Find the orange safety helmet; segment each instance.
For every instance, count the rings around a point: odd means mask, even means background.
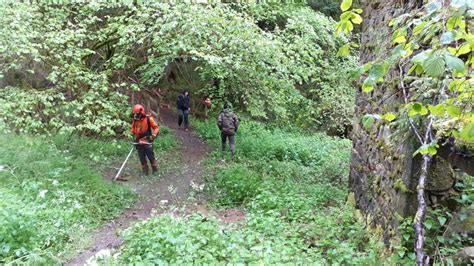
[[[144,118],[146,116],[144,106],[140,104],[136,104],[133,108],[133,113],[132,115],[134,120],[140,120]]]

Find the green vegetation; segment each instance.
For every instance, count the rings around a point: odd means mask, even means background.
[[[99,171],[91,169],[89,166],[106,163],[119,154],[123,154],[128,147],[126,143],[119,141],[108,143],[86,138],[60,136],[52,138],[8,135],[0,135],[0,207],[0,261],[6,262],[18,259],[34,262],[50,262],[65,254],[66,249],[83,237],[85,232],[116,215],[125,207],[129,206],[136,198],[127,188],[105,181]]]
[[[341,263],[350,261],[354,264],[375,264],[380,261],[381,244],[370,238],[362,221],[358,217],[354,208],[346,203],[346,183],[350,150],[350,141],[329,137],[322,134],[310,135],[300,133],[296,130],[266,128],[261,124],[253,122],[243,122],[236,138],[237,158],[235,163],[218,163],[221,157],[220,152],[214,152],[208,162],[209,172],[217,173],[207,177],[207,192],[214,197],[213,202],[217,208],[242,208],[247,216],[241,224],[225,225],[214,218],[197,215],[181,218],[161,216],[139,224],[129,229],[124,235],[125,241],[120,258],[120,263],[142,263],[153,262],[185,264],[190,263],[262,263],[266,264],[283,263]],[[198,133],[212,145],[220,149],[218,130],[214,122],[196,121]]]
[[[424,265],[431,256],[443,263],[452,264],[454,252],[458,251],[454,247],[471,246],[473,241],[466,241],[468,232],[472,232],[474,225],[471,220],[465,231],[466,236],[458,235],[447,243],[446,230],[451,228],[444,226],[446,220],[457,221],[452,212],[462,215],[463,204],[457,197],[468,199],[472,197],[472,191],[466,186],[462,189],[454,189],[459,193],[446,193],[446,197],[458,203],[429,204],[427,184],[436,177],[430,173],[430,164],[442,158],[452,163],[445,168],[458,168],[462,171],[474,175],[472,166],[474,145],[474,85],[472,81],[474,64],[474,24],[472,20],[474,12],[474,1],[459,0],[446,2],[440,1],[426,1],[417,8],[408,8],[389,21],[391,37],[387,41],[382,53],[374,53],[366,64],[360,68],[360,73],[363,77],[362,88],[362,101],[377,102],[385,95],[378,92],[393,90],[400,95],[393,105],[380,108],[366,107],[368,112],[362,117],[362,123],[366,131],[373,132],[385,127],[396,132],[391,135],[405,136],[408,141],[413,141],[415,149],[412,156],[421,158],[420,169],[416,174],[416,194],[418,207],[412,224],[415,230],[414,247],[415,254],[410,252],[410,259],[416,259],[417,265]],[[352,0],[343,0],[341,4],[342,14],[337,26],[337,32],[352,33],[355,24],[361,24],[363,10],[352,6]],[[354,44],[348,43],[340,49],[340,54],[349,54],[349,48]],[[464,159],[457,162],[451,156],[455,153],[461,154]],[[403,191],[402,183],[394,182],[394,188]],[[440,226],[433,226],[436,216]],[[407,229],[402,227],[401,232],[405,237]],[[432,213],[448,213],[438,216]],[[454,181],[463,179],[455,176]],[[446,212],[449,205],[452,211]],[[394,137],[391,141],[398,142]]]
[[[451,197],[452,202],[447,207],[442,205],[435,208],[428,208],[424,225],[426,232],[426,238],[425,249],[428,254],[433,254],[433,260],[437,263],[451,265],[462,262],[457,255],[458,251],[464,247],[473,246],[474,242],[472,235],[474,228],[474,177],[465,174],[454,186],[458,192],[453,194]],[[398,231],[402,232],[401,236],[394,242],[395,252],[391,260],[395,263],[408,264],[413,263],[416,256],[412,246],[415,239],[414,225],[414,221],[413,217],[408,217],[403,220]],[[455,204],[456,208],[452,208]]]
[[[118,164],[130,148],[128,142],[120,140],[104,141],[78,136],[58,135],[54,137],[32,136],[21,136],[10,134],[0,134],[0,262],[27,261],[31,263],[46,263],[59,262],[72,255],[76,246],[87,241],[87,236],[93,228],[117,215],[136,200],[136,196],[128,187],[104,180],[103,175],[111,171],[109,166]],[[159,156],[176,145],[175,140],[166,127],[162,127],[160,136],[155,146]],[[115,174],[115,169],[108,176]]]
[[[176,62],[192,64],[202,86],[195,94],[209,95],[217,100],[227,99],[233,102],[235,107],[259,119],[281,124],[291,121],[304,128],[327,130],[334,134],[347,134],[352,118],[355,92],[349,81],[350,73],[356,66],[355,57],[340,58],[335,54],[346,41],[344,37],[333,37],[334,21],[303,5],[284,4],[276,5],[243,4],[234,9],[229,5],[198,5],[155,3],[146,2],[142,5],[97,3],[56,5],[42,4],[33,5],[20,3],[0,4],[0,25],[12,25],[0,29],[0,45],[2,53],[0,73],[7,88],[0,91],[0,104],[5,107],[0,111],[0,127],[23,129],[28,132],[75,132],[88,135],[97,134],[108,136],[123,132],[127,115],[127,96],[131,91],[153,87],[167,79],[167,66]],[[259,28],[258,21],[273,19],[266,14],[276,11],[285,23],[270,33]]]
[[[453,184],[443,189],[444,197],[426,198],[425,187],[430,182],[429,165],[435,156],[444,158],[462,171],[470,172],[474,137],[473,92],[474,42],[472,1],[424,1],[424,6],[414,10],[414,1],[390,2],[389,7],[410,11],[390,21],[387,30],[375,38],[361,37],[361,41],[369,42],[380,37],[380,43],[360,43],[364,65],[360,67],[357,59],[358,35],[350,36],[364,20],[364,10],[353,0],[308,0],[295,3],[250,1],[245,3],[173,4],[156,1],[86,1],[57,4],[44,2],[32,4],[15,1],[0,4],[0,263],[50,264],[64,262],[86,240],[91,230],[132,204],[136,198],[129,188],[108,182],[103,178],[130,147],[125,138],[128,133],[131,95],[160,89],[166,102],[173,102],[177,91],[189,89],[193,98],[193,110],[203,95],[212,98],[211,118],[224,101],[229,101],[244,119],[237,135],[237,159],[232,162],[221,160],[219,134],[215,122],[195,121],[196,130],[216,151],[208,157],[205,171],[206,191],[215,209],[238,209],[245,212],[245,221],[226,225],[213,216],[192,215],[184,217],[160,216],[135,225],[123,234],[125,242],[116,263],[139,263],[211,264],[215,263],[294,264],[379,264],[391,258],[393,263],[413,263],[413,241],[416,236],[416,256],[420,265],[428,253],[437,262],[451,264],[460,247],[474,244],[466,230],[456,230],[456,223],[473,225],[473,178],[456,176],[452,170]],[[171,151],[177,144],[169,129],[163,126],[156,147],[167,163],[162,169],[173,170],[179,157]],[[366,220],[355,209],[353,195],[346,195],[352,144],[354,148],[352,173],[363,190],[356,194],[359,207],[368,201]],[[376,2],[370,11],[367,29],[374,29],[394,14]],[[393,206],[409,209],[415,191],[420,208],[413,219],[392,211]],[[355,109],[358,117],[352,133],[355,143],[343,138],[351,134]],[[352,84],[362,76],[360,94]],[[390,246],[384,250],[379,241],[382,236]],[[412,180],[414,171],[420,172],[419,180]],[[424,162],[408,157],[412,153]]]

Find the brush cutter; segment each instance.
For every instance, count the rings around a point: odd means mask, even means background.
[[[119,176],[125,165],[132,153],[134,149],[134,147],[132,147],[130,151],[125,160],[121,166],[118,172],[114,178],[113,177],[113,181],[116,181]],[[152,143],[146,142],[141,140],[138,142],[132,142],[131,144],[135,146],[136,145],[152,145]]]

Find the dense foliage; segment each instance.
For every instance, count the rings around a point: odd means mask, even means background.
[[[0,5],[1,25],[11,25],[0,29],[0,72],[4,79],[2,83],[7,89],[0,91],[1,114],[0,126],[39,132],[79,132],[87,134],[113,135],[121,132],[125,125],[127,96],[130,91],[154,86],[166,77],[166,67],[173,62],[193,62],[198,73],[206,85],[197,92],[219,99],[228,99],[238,108],[257,118],[283,123],[291,120],[303,127],[328,130],[339,135],[351,127],[354,92],[348,79],[350,70],[355,66],[354,58],[340,58],[335,54],[345,41],[343,37],[333,37],[334,21],[303,5],[279,4],[274,10],[272,5],[243,4],[234,9],[232,5],[195,5],[155,3],[137,5],[94,3],[78,3],[61,5],[12,3]],[[272,9],[276,17],[285,23],[271,31],[263,31],[258,24],[262,20],[271,21]]]
[[[468,19],[473,17],[474,3],[467,1],[453,1],[448,9],[444,9],[441,2],[434,1],[423,7],[426,13],[421,18],[416,14],[405,14],[392,20],[390,24],[394,30],[392,37],[394,47],[390,56],[366,64],[363,68],[368,74],[364,81],[362,88],[363,92],[370,92],[375,89],[377,83],[383,83],[386,74],[394,69],[400,77],[400,89],[404,91],[405,105],[400,110],[400,115],[407,116],[411,123],[418,123],[414,129],[419,139],[425,131],[420,121],[427,125],[431,122],[434,136],[421,146],[418,152],[422,154],[436,154],[437,143],[447,137],[453,136],[462,144],[469,144],[474,142],[474,112],[473,108],[474,89],[472,69],[474,65],[474,24]],[[389,121],[395,120],[396,116],[392,114],[386,114],[381,117]],[[374,119],[374,115],[368,114],[367,119]]]
[[[347,193],[345,188],[350,150],[350,143],[346,140],[336,139],[323,135],[309,136],[295,130],[269,129],[260,124],[244,122],[237,135],[237,161],[233,163],[217,163],[221,156],[218,152],[213,154],[209,160],[209,173],[216,173],[207,177],[207,192],[213,196],[215,205],[222,208],[239,208],[245,211],[245,221],[231,225],[222,224],[216,218],[197,215],[181,218],[162,216],[138,224],[128,230],[124,236],[126,241],[119,258],[121,263],[143,263],[152,262],[185,264],[244,263],[268,264],[283,263],[342,263],[350,261],[354,264],[376,264],[380,259],[380,244],[370,239],[362,221],[358,220],[355,209],[345,202]],[[218,130],[213,122],[198,122],[198,130],[202,137],[218,149]]]
[[[72,244],[82,238],[84,233],[92,227],[116,214],[123,208],[129,205],[135,199],[130,190],[103,180],[101,174],[89,167],[124,152],[127,146],[120,142],[114,142],[106,145],[102,142],[81,138],[75,138],[74,142],[70,142],[70,137],[58,137],[53,139],[24,137],[9,135],[0,135],[0,262],[10,262],[16,259],[20,261],[47,261],[56,260],[58,256],[64,256],[66,246],[70,248]]]
[[[410,239],[415,242],[414,253],[408,251],[406,242],[399,255],[405,259],[416,260],[417,265],[425,265],[430,258],[444,263],[452,264],[458,247],[473,245],[468,233],[446,234],[460,222],[466,222],[468,228],[462,232],[472,232],[473,222],[466,219],[467,213],[472,212],[472,177],[464,176],[452,187],[460,193],[450,193],[451,198],[458,203],[450,209],[434,205],[431,209],[427,207],[425,196],[426,185],[429,180],[429,166],[434,157],[440,154],[442,148],[449,149],[449,156],[440,155],[462,171],[473,172],[468,168],[472,163],[472,155],[474,140],[474,85],[472,81],[474,64],[474,41],[473,28],[474,2],[465,0],[449,1],[423,1],[423,5],[392,19],[389,24],[393,31],[388,51],[363,66],[360,72],[363,76],[362,93],[369,93],[374,100],[378,97],[377,90],[393,89],[401,101],[391,107],[394,112],[386,112],[383,108],[375,111],[382,113],[367,113],[361,122],[367,130],[374,132],[375,128],[385,126],[396,132],[395,138],[413,138],[417,149],[412,156],[421,156],[421,164],[416,188],[418,208],[412,222],[405,221],[400,232],[406,240]],[[354,24],[362,23],[361,9],[351,9],[352,0],[343,0],[341,4],[342,13],[341,20],[338,24],[338,32],[352,32]],[[456,162],[448,157],[459,152],[466,160],[465,164]],[[351,44],[346,44],[340,52],[347,55]],[[446,227],[447,222],[454,224]]]
[[[42,4],[34,5],[19,3],[1,3],[0,8],[0,25],[9,25],[0,29],[0,51],[2,55],[0,62],[0,70],[3,86],[9,85],[0,91],[1,116],[0,127],[14,127],[16,131],[37,132],[79,132],[87,134],[115,135],[115,130],[124,126],[124,116],[127,97],[117,91],[111,79],[114,73],[109,70],[99,70],[87,59],[100,52],[94,51],[92,46],[102,37],[95,34],[100,18],[98,12],[101,8],[93,4],[87,5],[72,4],[60,6]]]
[[[130,147],[126,141],[101,141],[84,137],[61,135],[53,137],[33,137],[4,134],[0,136],[0,263],[15,262],[26,262],[34,264],[49,264],[67,259],[88,240],[91,229],[117,215],[125,208],[135,201],[136,195],[127,187],[104,180],[103,173],[112,171],[115,175],[115,168],[110,165],[116,163],[118,158],[122,159]],[[167,128],[163,128],[155,149],[160,155],[174,147],[175,141]]]

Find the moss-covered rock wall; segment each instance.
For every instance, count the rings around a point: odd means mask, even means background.
[[[365,114],[378,113],[397,112],[401,105],[403,100],[401,93],[397,86],[397,76],[393,73],[389,73],[388,81],[369,94],[358,91],[356,103],[356,116],[352,133],[353,149],[349,182],[349,189],[354,195],[357,207],[365,213],[371,226],[378,227],[383,234],[385,242],[389,243],[391,238],[397,234],[397,228],[402,218],[416,214],[417,204],[415,192],[418,180],[419,159],[412,157],[416,144],[406,122],[401,121],[388,124],[376,123],[371,129],[367,129],[362,126],[362,118]],[[391,30],[388,26],[389,21],[398,15],[415,10],[423,4],[423,0],[373,0],[364,2],[364,20],[361,36],[361,64],[386,55],[391,46]],[[428,179],[427,196],[429,204],[446,204],[446,197],[454,184],[456,176],[448,162],[436,157]]]

